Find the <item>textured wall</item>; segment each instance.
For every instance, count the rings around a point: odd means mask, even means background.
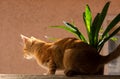
[[[84,26],[82,18],[82,14],[85,8],[85,4],[89,4],[90,7],[94,17],[97,12],[100,12],[103,6],[108,0],[0,0],[0,51],[0,73],[15,73],[22,74],[20,73],[31,74],[40,74],[44,71],[36,64],[35,60],[33,60],[29,61],[24,59],[22,53],[22,46],[19,44],[22,42],[20,36],[20,34],[23,34],[29,36],[34,36],[43,40],[49,41],[43,37],[46,35],[52,37],[58,38],[62,38],[68,36],[73,36],[69,33],[64,31],[65,30],[52,29],[47,26],[56,25],[63,25],[62,22],[62,21],[66,21],[70,22],[72,18],[74,20],[76,24],[83,33],[87,33],[83,30],[85,29]],[[119,13],[120,13],[120,0],[111,0],[111,4],[108,13],[108,15],[115,15]]]

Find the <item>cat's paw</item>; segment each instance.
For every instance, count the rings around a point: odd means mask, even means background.
[[[64,71],[64,72],[66,76],[71,77],[75,75],[75,72],[72,70],[68,70]]]
[[[44,73],[42,74],[45,75],[54,75],[56,74]]]
[[[44,75],[55,75],[55,73],[49,72],[45,73],[42,74]]]

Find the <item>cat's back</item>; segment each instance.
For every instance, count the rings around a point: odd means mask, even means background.
[[[63,48],[82,48],[91,47],[86,43],[84,42],[79,39],[73,37],[70,37],[66,38],[60,39],[55,42],[54,43],[55,46]]]
[[[53,43],[58,44],[63,44],[69,42],[69,43],[75,40],[79,40],[78,39],[73,37],[70,37],[66,38],[59,39],[55,42]]]

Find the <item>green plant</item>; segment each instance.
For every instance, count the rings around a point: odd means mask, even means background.
[[[120,22],[120,13],[112,20],[108,26],[107,25],[105,31],[103,31],[102,35],[98,34],[100,33],[100,29],[102,28],[102,25],[107,13],[110,3],[111,2],[107,2],[103,8],[101,12],[102,13],[97,13],[97,14],[93,20],[92,19],[92,14],[90,9],[88,5],[86,5],[85,13],[84,11],[83,13],[83,17],[85,25],[87,31],[88,39],[85,38],[85,37],[79,30],[75,25],[76,24],[72,23],[64,22],[65,26],[52,26],[52,27],[65,29],[66,30],[74,34],[78,37],[83,41],[91,45],[97,49],[98,51],[99,52],[100,52],[106,41],[107,41],[116,34],[120,31],[120,26],[116,29],[110,34],[109,33],[118,22]]]

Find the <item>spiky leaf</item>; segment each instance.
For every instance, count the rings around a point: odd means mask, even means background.
[[[74,34],[78,36],[82,41],[87,42],[85,38],[79,30],[78,28],[71,24],[64,21],[64,24],[67,26],[52,26],[50,27],[61,28],[65,30]]]
[[[120,14],[118,14],[107,27],[102,36],[103,39],[105,35],[106,36],[107,33],[114,27],[115,27],[115,26],[119,21],[120,23]]]
[[[92,17],[91,11],[88,5],[86,5],[86,9],[84,13],[83,12],[83,17],[86,28],[89,40],[90,45],[92,43],[93,43],[91,35],[91,29]]]

